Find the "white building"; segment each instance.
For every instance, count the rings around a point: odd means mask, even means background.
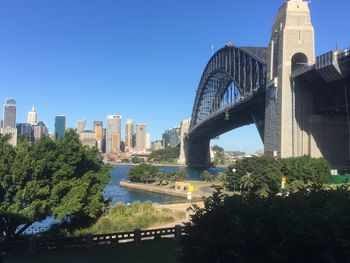
[[[32,109],[29,113],[28,111],[28,120],[27,122],[31,125],[37,125],[38,121],[39,123],[38,114],[35,109],[34,105],[33,105]]]
[[[77,133],[79,134],[84,131],[86,130],[87,123],[86,120],[78,120],[77,123]]]

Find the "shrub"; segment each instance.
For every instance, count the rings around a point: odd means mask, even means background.
[[[204,199],[204,209],[197,208],[192,219],[192,224],[186,231],[188,235],[183,239],[183,262],[278,262],[349,262],[350,252],[350,193],[346,187],[333,190],[324,190],[317,188],[299,191],[286,196],[271,195],[267,197],[259,197],[254,194],[245,195],[225,196],[217,192],[211,197]]]

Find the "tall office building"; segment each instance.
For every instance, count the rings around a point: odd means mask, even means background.
[[[147,132],[146,128],[146,124],[137,124],[136,127],[136,145],[135,147],[137,151],[145,151],[146,149],[146,136]]]
[[[46,125],[41,121],[40,120],[37,124],[37,125],[32,126],[33,133],[33,137],[34,141],[36,141],[40,140],[43,136],[47,136],[48,134],[48,129]]]
[[[34,105],[33,105],[32,109],[29,113],[28,111],[28,124],[32,125],[36,125],[37,124],[39,120],[38,119],[38,114],[35,109]]]
[[[132,120],[128,120],[126,121],[125,130],[125,151],[132,151],[132,150],[134,147],[134,143],[133,143],[135,131],[135,122]]]
[[[106,153],[110,153],[117,152],[120,150],[121,127],[121,118],[123,118],[119,115],[109,115],[108,117],[107,115],[106,135]],[[118,135],[119,137],[119,144],[117,141]]]
[[[13,99],[6,99],[5,102],[3,112],[3,123],[2,128],[6,129],[9,128],[16,129],[16,101]]]
[[[77,133],[79,134],[84,131],[86,130],[87,123],[86,120],[78,120],[77,123]]]
[[[101,152],[103,149],[103,122],[101,121],[94,121],[93,124],[93,132],[94,132],[96,136],[97,147]]]
[[[32,141],[32,126],[28,123],[18,123],[17,125],[16,123],[17,133],[18,139],[20,136],[25,138],[30,141]]]
[[[56,140],[64,137],[65,132],[66,128],[66,115],[59,115],[55,117],[55,138]]]
[[[163,133],[162,138],[164,147],[176,147],[180,142],[180,127],[174,127],[174,128],[167,130]]]

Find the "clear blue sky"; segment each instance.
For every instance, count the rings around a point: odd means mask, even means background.
[[[273,17],[284,0],[265,1],[259,0],[244,1],[232,0],[126,0],[0,0],[0,104],[8,97],[17,99],[17,122],[26,122],[27,113],[34,103],[42,119],[53,132],[54,116],[58,114],[67,114],[69,127],[75,127],[76,120],[86,118],[90,129],[94,120],[105,120],[108,114],[121,114],[123,118],[123,126],[127,118],[147,124],[153,140],[160,138],[163,130],[178,125],[181,120],[190,116],[198,83],[204,68],[211,55],[211,43],[216,51],[229,41],[238,46],[266,46],[269,40]],[[349,16],[350,0],[313,0],[311,6],[313,23],[315,27],[316,47],[316,54],[320,54],[335,48],[337,40],[340,48],[345,48],[350,45]],[[263,148],[255,126],[247,126],[221,136],[219,141],[213,141],[229,150],[242,150],[250,152]]]

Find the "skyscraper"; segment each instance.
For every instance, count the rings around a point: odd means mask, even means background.
[[[146,124],[137,124],[136,127],[136,147],[135,147],[137,151],[145,151],[146,149],[146,136],[147,132],[146,128]]]
[[[95,133],[96,137],[97,146],[100,151],[102,151],[103,145],[103,122],[101,121],[94,121],[93,124],[93,132]]]
[[[56,140],[62,138],[63,138],[66,128],[66,115],[59,115],[55,117],[55,138]]]
[[[87,123],[86,120],[78,120],[77,123],[77,133],[79,134],[84,131],[86,130]]]
[[[32,109],[29,113],[28,111],[28,123],[31,125],[35,125],[37,124],[39,120],[38,119],[38,114],[35,109],[34,105],[33,105]]]
[[[10,128],[16,128],[16,101],[13,99],[6,99],[5,102],[3,112],[3,126],[1,126],[5,129]]]
[[[33,132],[34,141],[38,141],[40,139],[45,135],[46,137],[48,134],[48,129],[46,125],[41,121],[40,120],[37,124],[37,125],[32,126]]]
[[[118,152],[120,149],[121,128],[121,118],[123,118],[119,115],[111,115],[107,116],[106,138],[106,153]],[[117,142],[117,138],[119,138],[119,143]]]
[[[32,141],[32,126],[28,123],[20,123],[16,124],[18,139],[21,135],[21,137],[25,138],[30,141]]]
[[[130,151],[132,150],[134,146],[133,139],[135,132],[135,122],[132,120],[128,120],[126,121],[125,130],[125,151]]]

